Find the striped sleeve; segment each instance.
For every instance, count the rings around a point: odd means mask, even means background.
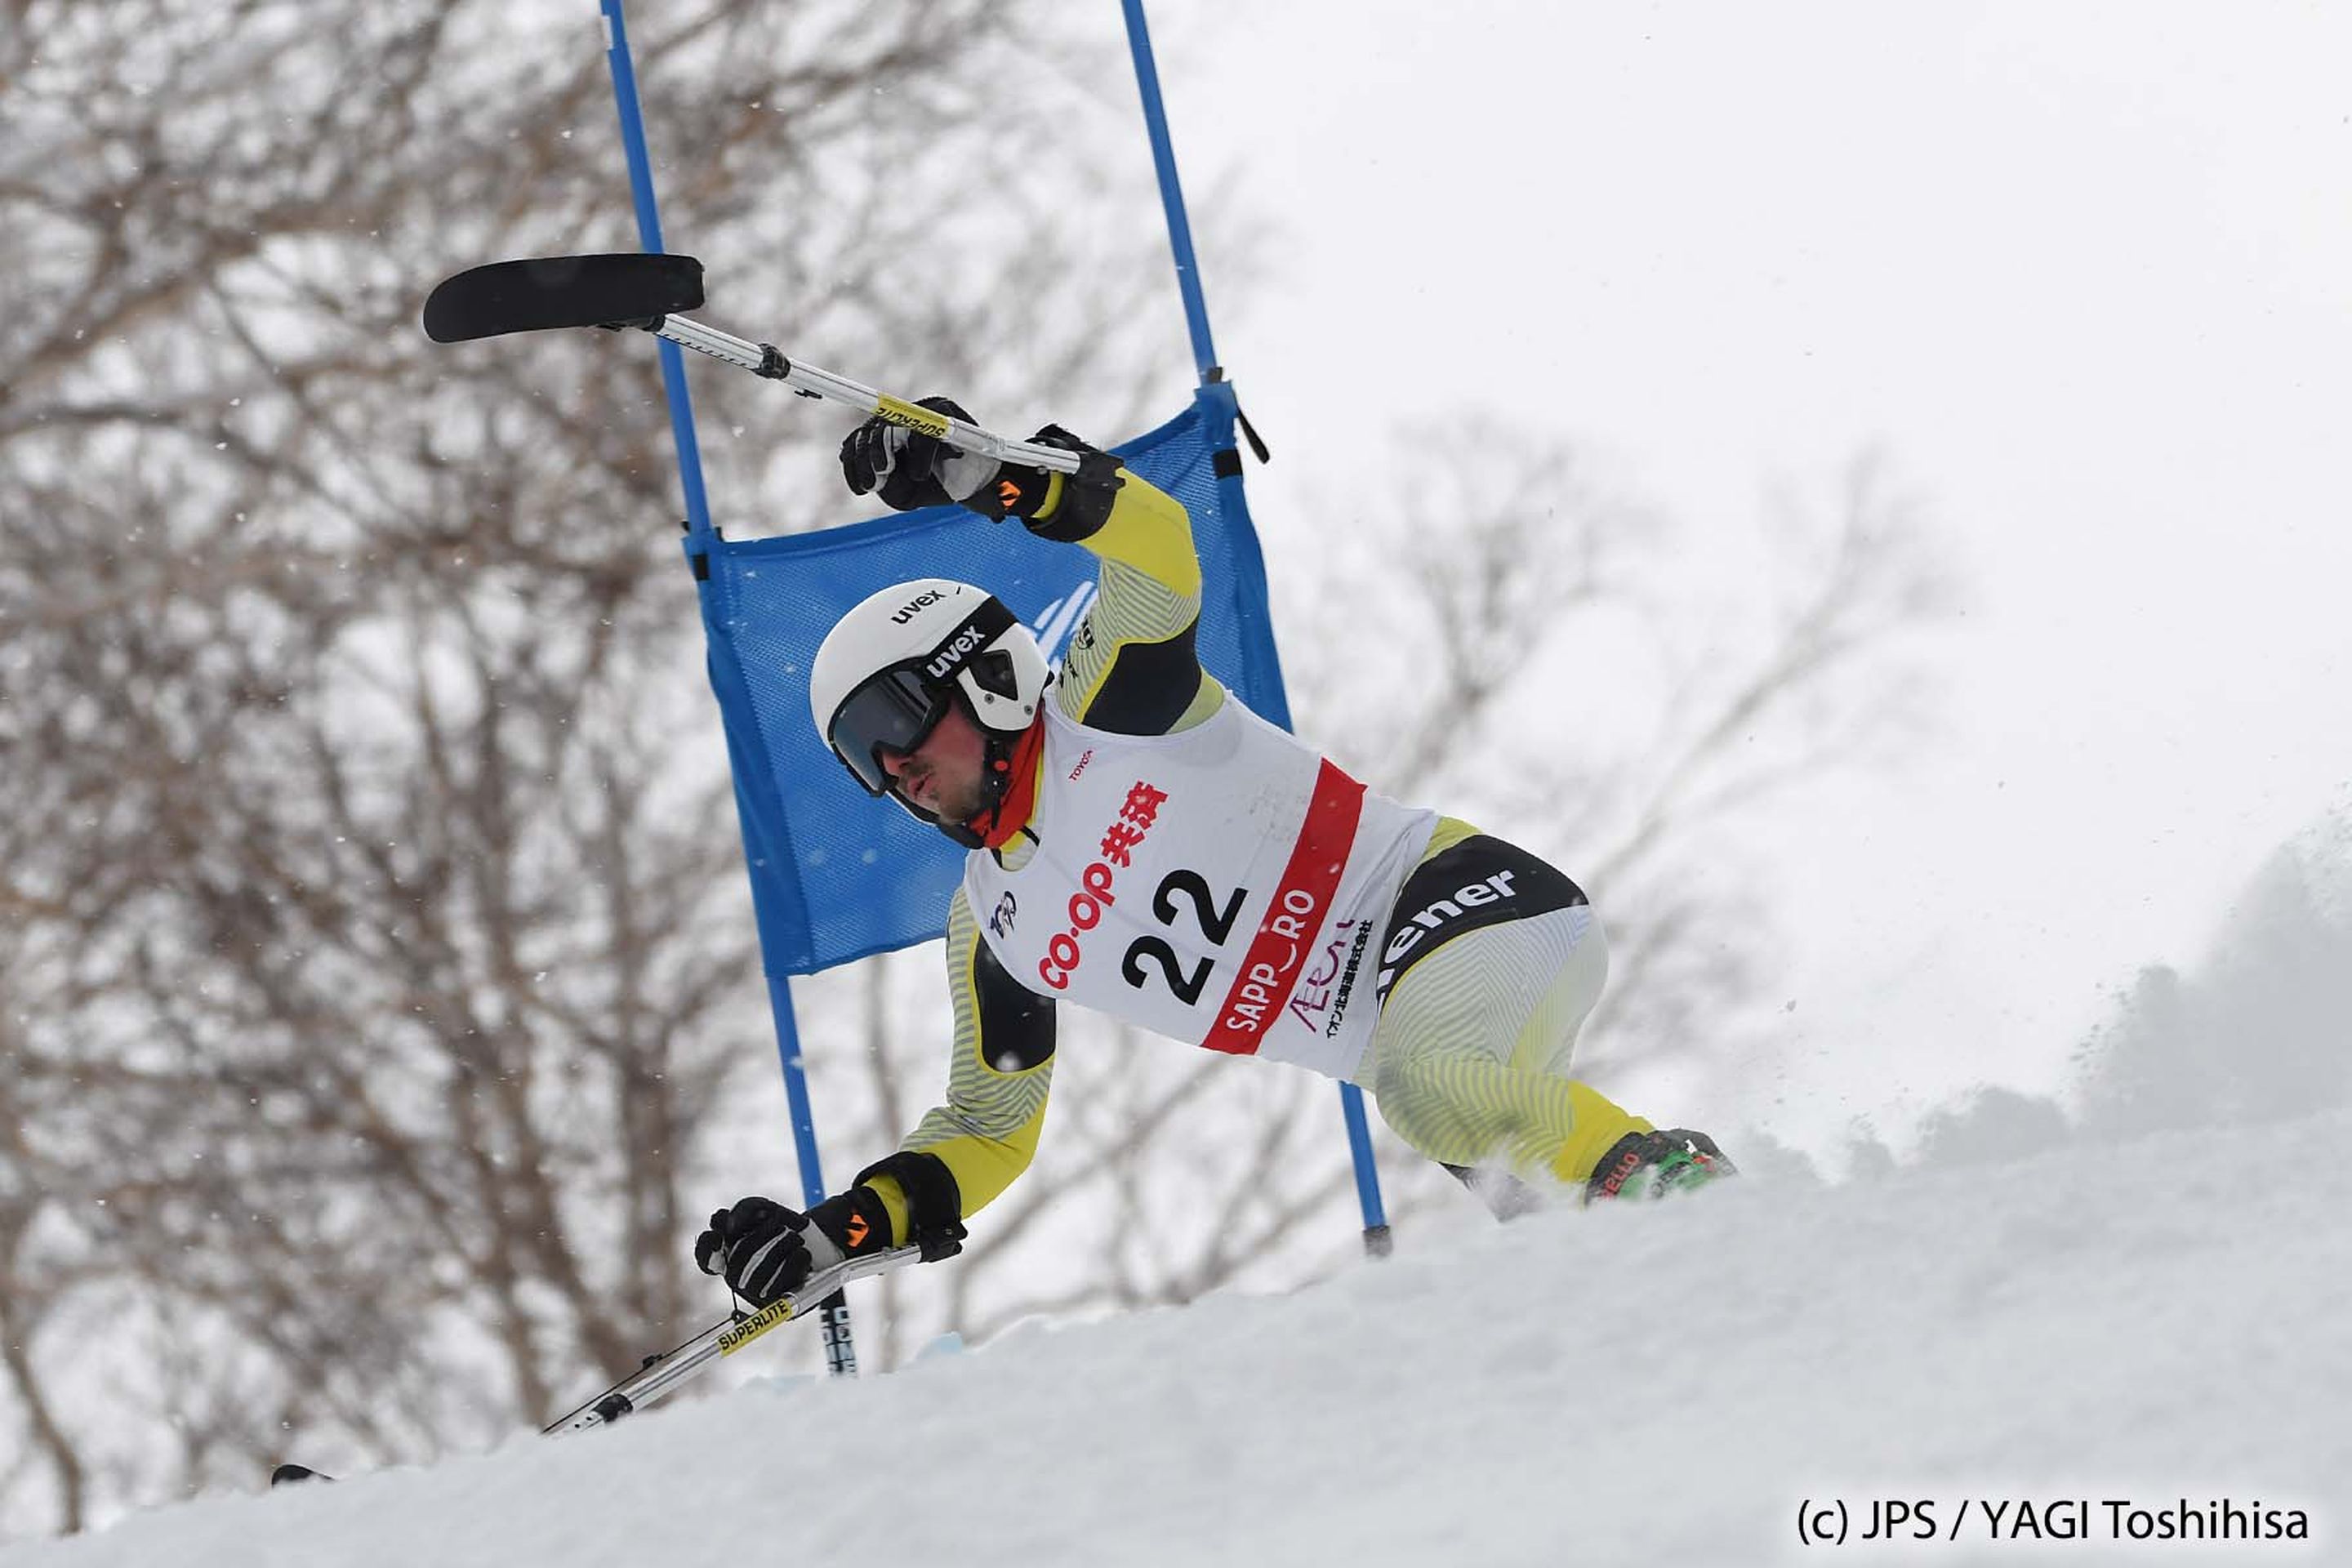
[[[1098,595],[1072,639],[1055,691],[1064,713],[1092,727],[1120,733],[1156,734],[1188,729],[1213,713],[1224,699],[1223,688],[1199,666],[1195,644],[1202,603],[1202,573],[1188,514],[1181,501],[1124,470],[1121,487],[1103,524],[1089,534],[1055,534],[1049,524],[1040,531],[1083,544],[1102,559]]]
[[[1022,986],[1005,972],[980,934],[965,894],[960,889],[951,900],[946,939],[948,975],[955,1016],[947,1100],[928,1112],[901,1143],[902,1151],[938,1158],[953,1176],[964,1217],[973,1214],[1006,1189],[1026,1168],[1034,1153],[1045,1115],[1055,1047],[1055,1004]],[[873,1184],[882,1192],[901,1240],[907,1236],[904,1194],[882,1185],[885,1177]]]

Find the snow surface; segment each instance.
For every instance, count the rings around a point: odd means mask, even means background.
[[[851,1384],[758,1377],[728,1394],[653,1409],[606,1431],[267,1494],[212,1497],[136,1514],[101,1531],[0,1552],[4,1568],[268,1568],[272,1565],[681,1568],[689,1563],[866,1564],[1394,1564],[2352,1563],[2352,1338],[2344,1315],[2352,1247],[2352,799],[2273,857],[2226,911],[2210,953],[2194,973],[2148,972],[2088,1054],[2071,1105],[1994,1090],[1935,1119],[1906,1164],[1879,1148],[1832,1185],[1769,1141],[1724,1132],[1747,1177],[1664,1205],[1557,1211],[1433,1239],[1407,1231],[1395,1256],[1285,1297],[1227,1296],[1088,1324],[1022,1326],[980,1349]],[[2113,1541],[2107,1499],[2146,1509],[2304,1510],[2308,1541]],[[1924,1503],[1958,1539],[1824,1547],[1799,1542],[1799,1510],[1843,1503],[1857,1533],[1874,1500]],[[1985,1502],[2088,1505],[2089,1540],[1987,1539]]]
[[[1499,1563],[1853,1562],[2352,1562],[2352,1355],[2342,1311],[2352,1260],[2349,1114],[2338,1108],[2262,1130],[2199,1128],[2067,1145],[2001,1164],[1917,1169],[1829,1186],[1763,1175],[1656,1208],[1551,1212],[1364,1266],[1284,1299],[1224,1298],[1081,1326],[1021,1328],[982,1349],[851,1384],[754,1382],[721,1397],[652,1410],[608,1431],[272,1494],[206,1498],[136,1515],[102,1532],[10,1552],[8,1567],[250,1568],[269,1564],[846,1564]],[[1796,1540],[1801,1501],[1931,1500],[1940,1526],[1969,1499],[2091,1501],[2093,1542],[1988,1543],[1977,1512],[1958,1543],[1807,1548]],[[2313,1542],[2107,1543],[2100,1501],[2306,1509]]]

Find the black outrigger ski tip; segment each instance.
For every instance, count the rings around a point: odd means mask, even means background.
[[[649,322],[669,314],[695,310],[704,303],[701,263],[692,256],[623,253],[520,259],[488,264],[454,275],[434,289],[425,303],[422,325],[435,342],[454,342],[529,331]]]
[[[334,1479],[300,1465],[289,1462],[278,1465],[272,1472],[269,1482],[272,1488],[300,1481],[312,1480],[327,1481]]]

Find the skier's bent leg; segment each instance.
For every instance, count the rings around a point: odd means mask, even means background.
[[[1591,1197],[1663,1192],[1731,1172],[1709,1140],[1680,1131],[1664,1132],[1568,1074],[1578,1032],[1601,995],[1607,973],[1607,947],[1600,923],[1570,883],[1525,852],[1449,819],[1423,865],[1444,860],[1444,882],[1497,876],[1530,882],[1549,876],[1568,893],[1539,912],[1465,930],[1414,957],[1395,978],[1358,1081],[1371,1091],[1385,1121],[1418,1151],[1454,1170],[1504,1218],[1530,1205],[1525,1180],[1557,1182]],[[1410,885],[1399,909],[1417,904]]]
[[[1599,996],[1608,970],[1605,940],[1589,907],[1580,905],[1463,932],[1428,952],[1401,975],[1386,1001],[1360,1079],[1371,1092],[1385,1121],[1421,1152],[1450,1166],[1491,1167],[1580,1186],[1611,1147],[1628,1132],[1647,1132],[1652,1125],[1566,1073],[1576,1034]]]

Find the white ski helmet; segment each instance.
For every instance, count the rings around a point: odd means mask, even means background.
[[[890,795],[921,821],[934,820],[893,793],[877,748],[906,752],[919,746],[957,699],[988,742],[990,806],[995,806],[1009,778],[1012,745],[1034,722],[1050,677],[1038,642],[1008,606],[983,589],[950,580],[925,579],[899,584],[871,595],[844,615],[824,638],[813,663],[809,683],[813,720],[829,747],[870,795]],[[940,824],[959,843],[977,841],[961,824]]]

